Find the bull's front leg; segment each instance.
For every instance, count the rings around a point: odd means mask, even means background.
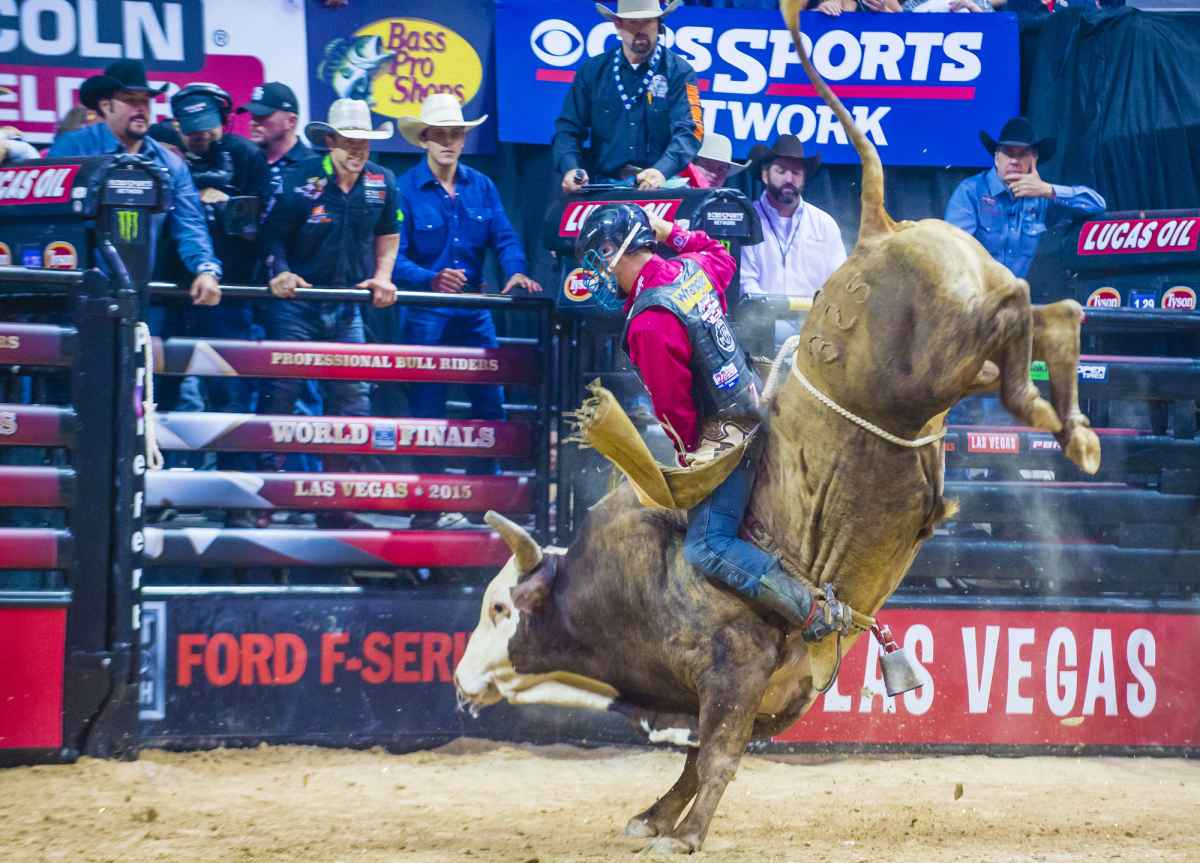
[[[697,766],[699,749],[689,748],[687,752],[683,771],[671,789],[650,807],[630,820],[625,829],[625,835],[640,838],[646,838],[663,836],[672,832],[684,809],[693,799],[699,786]]]
[[[698,790],[690,812],[673,831],[654,840],[649,846],[649,850],[672,853],[689,853],[700,850],[725,789],[734,776],[752,733],[757,709],[764,695],[771,674],[771,666],[763,661],[764,650],[757,655],[732,648],[725,651],[727,655],[738,658],[741,662],[718,662],[703,675],[700,682],[700,702],[699,747],[696,759]]]
[[[1052,304],[1033,307],[1033,359],[1045,361],[1049,374],[1052,403],[1062,423],[1062,429],[1055,435],[1067,457],[1088,474],[1095,474],[1099,469],[1101,456],[1099,440],[1090,427],[1090,420],[1081,412],[1078,402],[1078,384],[1077,371],[1080,353],[1080,335],[1083,313],[1081,306],[1073,300],[1064,300]]]

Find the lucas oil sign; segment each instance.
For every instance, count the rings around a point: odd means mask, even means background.
[[[886,15],[844,14],[838,17],[804,15],[803,27],[815,64],[889,165],[990,165],[977,134],[983,128],[995,134],[1002,119],[1018,112],[1018,48],[1016,19],[1010,15]],[[731,137],[736,156],[744,157],[755,142],[771,142],[778,134],[793,133],[830,163],[853,163],[859,161],[832,112],[819,99],[802,71],[790,34],[777,12],[685,7],[665,19],[667,44],[694,67],[702,99],[704,127]],[[496,43],[506,48],[496,54],[501,140],[530,143],[548,143],[574,74],[587,59],[618,47],[614,26],[598,16],[592,2],[538,3],[533,0],[497,0]]]

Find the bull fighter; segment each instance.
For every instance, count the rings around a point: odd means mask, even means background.
[[[626,317],[622,343],[650,395],[656,416],[682,457],[698,450],[705,419],[761,421],[760,380],[737,343],[726,319],[726,290],[736,270],[736,262],[722,244],[701,231],[687,231],[626,202],[601,206],[589,216],[577,239],[576,252],[599,306],[611,312],[622,310]],[[700,504],[690,510],[683,554],[689,563],[799,628],[805,641],[817,641],[837,631],[849,632],[850,608],[834,599],[823,601],[784,571],[779,560],[737,535],[754,484],[756,458],[751,454]],[[666,244],[678,255],[669,261],[654,253],[656,242]]]

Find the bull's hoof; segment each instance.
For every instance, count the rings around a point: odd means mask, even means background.
[[[652,841],[643,851],[644,854],[690,854],[699,849],[688,842],[671,836],[660,836]]]
[[[1101,462],[1101,450],[1098,438],[1093,430],[1085,426],[1080,425],[1073,429],[1065,450],[1066,457],[1087,474],[1094,475],[1099,469]]]
[[[1030,407],[1030,423],[1036,428],[1052,433],[1059,433],[1062,429],[1062,424],[1052,405],[1044,399],[1039,397],[1034,399]]]
[[[650,838],[660,836],[660,830],[648,821],[640,817],[633,817],[626,825],[624,831],[624,835],[635,838]]]

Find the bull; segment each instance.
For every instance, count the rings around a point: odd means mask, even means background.
[[[784,560],[790,572],[816,586],[831,587],[867,621],[897,588],[923,542],[954,509],[943,495],[943,435],[948,409],[968,394],[998,389],[1002,404],[1019,422],[1055,434],[1066,457],[1090,474],[1099,470],[1099,441],[1078,406],[1076,375],[1082,310],[1073,300],[1032,308],[1027,283],[993,260],[975,238],[940,220],[895,223],[884,208],[883,166],[875,150],[813,67],[799,35],[799,0],[785,0],[781,5],[806,74],[839,119],[862,161],[861,225],[854,251],[823,287],[801,331],[786,378],[770,405],[766,436],[744,531]],[[487,519],[505,537],[514,555],[485,591],[480,619],[454,677],[460,703],[474,710],[501,700],[621,712],[656,740],[688,746],[682,773],[665,795],[627,822],[626,835],[648,838],[654,850],[685,853],[700,850],[724,791],[751,739],[773,736],[797,722],[836,672],[840,656],[862,632],[812,645],[689,566],[682,553],[683,513],[642,507],[628,482],[593,507],[570,549],[542,549],[524,530],[491,512]],[[1045,361],[1050,375],[1050,401],[1043,399],[1029,377],[1031,358]]]

